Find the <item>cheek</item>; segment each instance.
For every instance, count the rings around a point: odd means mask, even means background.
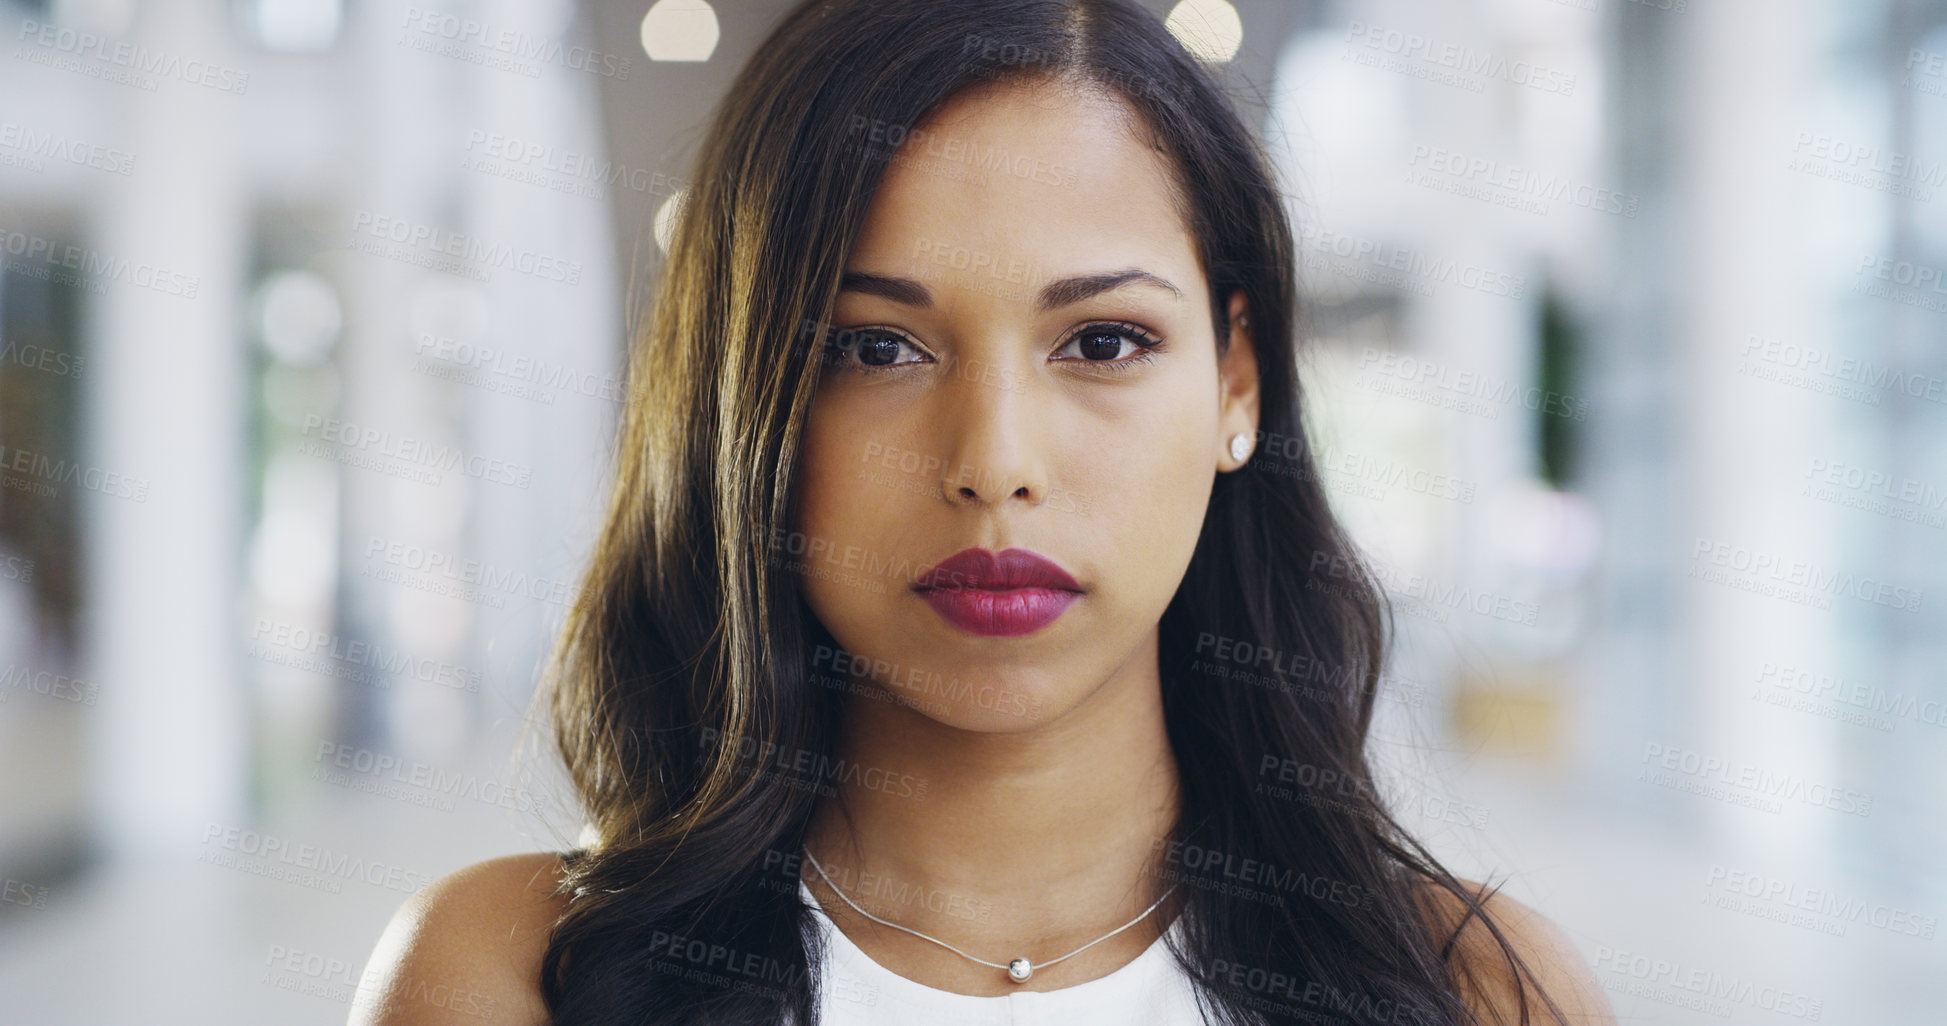
[[[1112,530],[1117,522],[1150,530],[1183,530],[1186,510],[1193,532],[1216,468],[1211,442],[1217,428],[1213,403],[1199,402],[1180,387],[1147,398],[1139,407],[1124,411],[1114,422],[1078,426],[1079,433],[1093,440],[1075,439],[1064,458],[1065,476],[1094,500],[1087,504],[1094,516],[1108,518]]]
[[[806,543],[816,540],[831,542],[843,537],[848,530],[855,530],[858,516],[871,514],[868,505],[859,501],[864,477],[871,476],[867,442],[834,429],[830,422],[814,416],[808,423],[802,457],[794,529],[803,535]]]
[[[902,586],[901,558],[911,559],[911,475],[897,469],[902,450],[885,439],[848,430],[843,418],[821,418],[815,413],[807,422],[793,509],[791,551],[782,555],[784,562],[795,565],[808,601],[826,621],[849,619],[846,610],[856,611],[862,603],[879,602],[892,589]]]
[[[1201,531],[1217,469],[1209,441],[1215,435],[1215,417],[1179,399],[1174,403],[1157,403],[1155,416],[1143,418],[1138,427],[1091,446],[1080,446],[1066,459],[1064,476],[1075,483],[1074,501],[1067,505],[1084,513],[1077,526],[1103,567],[1111,568],[1116,589],[1102,597],[1128,615],[1168,599],[1182,578]]]

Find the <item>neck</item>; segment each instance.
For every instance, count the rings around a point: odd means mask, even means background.
[[[1073,708],[1033,728],[1012,732],[972,731],[949,726],[881,695],[849,694],[838,755],[861,772],[846,774],[837,796],[820,802],[805,844],[843,894],[875,916],[935,937],[985,959],[1031,946],[1040,958],[1053,958],[1128,922],[1160,897],[1169,883],[1157,877],[1159,840],[1168,836],[1179,812],[1177,766],[1166,734],[1153,644],[1146,658],[1133,659]],[[1160,933],[1182,896],[1174,894],[1154,913],[1115,938],[1122,946],[1143,945]],[[802,874],[829,912],[838,915],[823,879],[807,864]],[[901,787],[867,785],[900,779]]]

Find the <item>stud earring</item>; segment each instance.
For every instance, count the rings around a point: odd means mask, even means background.
[[[1233,459],[1241,463],[1245,461],[1252,448],[1251,440],[1246,434],[1238,433],[1232,436],[1229,443],[1229,452]]]

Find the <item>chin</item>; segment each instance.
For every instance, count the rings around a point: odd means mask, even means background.
[[[1056,676],[1031,667],[1017,667],[973,674],[928,674],[918,681],[905,680],[877,682],[896,702],[940,724],[962,730],[993,733],[1008,733],[1034,728],[1058,717],[1083,697],[1058,686]]]

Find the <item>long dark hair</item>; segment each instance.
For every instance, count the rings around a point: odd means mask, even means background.
[[[588,571],[550,664],[545,694],[557,744],[596,836],[563,871],[568,903],[545,952],[541,990],[557,1024],[813,1023],[820,934],[796,888],[796,860],[818,793],[783,774],[750,771],[749,751],[832,754],[843,692],[814,677],[813,652],[837,647],[798,594],[785,550],[798,450],[846,257],[899,142],[942,102],[970,85],[1039,76],[1102,86],[1125,98],[1174,167],[1174,197],[1208,278],[1220,355],[1228,346],[1227,298],[1238,289],[1247,297],[1261,388],[1259,444],[1245,468],[1218,476],[1195,555],[1160,625],[1163,702],[1181,781],[1181,818],[1164,851],[1168,875],[1184,885],[1182,951],[1170,946],[1216,1022],[1473,1022],[1463,997],[1478,971],[1454,941],[1468,918],[1481,917],[1518,982],[1526,967],[1474,895],[1396,822],[1375,790],[1365,751],[1388,635],[1385,599],[1332,515],[1304,440],[1293,338],[1297,303],[1293,234],[1265,156],[1210,73],[1135,0],[806,0],[789,11],[740,72],[710,128],[675,225],[657,296],[633,345],[613,492]]]

